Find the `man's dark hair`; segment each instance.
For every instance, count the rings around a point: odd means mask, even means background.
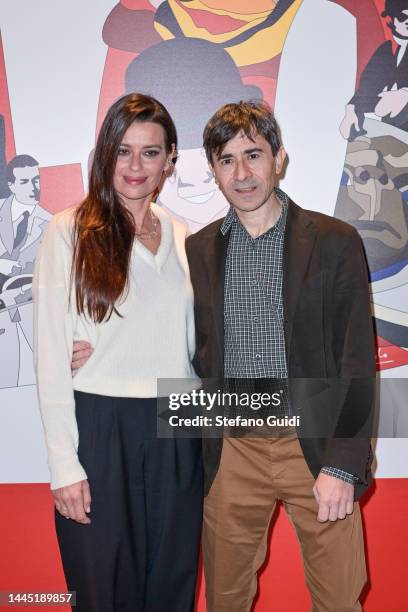
[[[259,134],[270,144],[274,157],[281,146],[281,139],[278,125],[270,108],[267,104],[261,101],[242,101],[238,103],[232,103],[222,106],[209,120],[204,130],[203,137],[203,143],[208,161],[212,164],[213,158],[213,154],[220,156],[225,145],[238,134],[242,132],[252,141]]]
[[[8,183],[14,183],[15,181],[14,169],[17,168],[31,167],[38,166],[39,162],[36,159],[29,155],[17,155],[8,163],[6,171],[6,177]]]

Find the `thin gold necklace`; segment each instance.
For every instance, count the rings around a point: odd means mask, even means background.
[[[152,224],[152,229],[148,232],[144,232],[136,233],[135,231],[135,236],[142,239],[143,240],[152,240],[156,238],[157,237],[158,217],[154,216],[152,211],[150,207],[149,209],[151,222]]]

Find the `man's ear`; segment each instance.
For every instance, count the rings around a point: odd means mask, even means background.
[[[280,174],[283,168],[283,166],[287,156],[285,148],[281,145],[279,149],[274,158],[275,160],[275,168],[276,174]]]
[[[215,183],[218,185],[218,181],[215,173],[214,168],[211,162],[208,162],[208,166],[214,178]]]
[[[10,191],[11,191],[11,193],[15,194],[14,182],[8,182],[8,186]]]

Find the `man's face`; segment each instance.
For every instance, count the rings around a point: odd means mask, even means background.
[[[394,25],[396,33],[404,37],[408,37],[408,8],[407,10],[403,10],[399,17],[394,18]]]
[[[227,202],[215,183],[213,175],[208,166],[204,151],[201,147],[194,149],[181,149],[172,176],[166,180],[159,196],[160,203],[173,212],[188,221],[205,224],[211,220],[227,206]]]
[[[13,183],[8,183],[9,188],[19,203],[26,205],[30,205],[34,206],[38,204],[40,191],[40,183],[39,170],[38,166],[27,166],[20,168],[14,168],[13,172],[15,179]]]
[[[230,204],[236,209],[243,212],[250,212],[258,209],[270,201],[286,156],[285,151],[282,146],[274,157],[270,145],[263,136],[257,134],[251,139],[241,132],[227,142],[220,154],[213,153],[213,170],[221,190]]]

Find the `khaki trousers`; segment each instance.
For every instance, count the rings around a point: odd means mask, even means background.
[[[321,523],[317,521],[318,508],[312,489],[315,481],[307,466],[297,438],[241,439],[225,438],[220,467],[204,506],[203,554],[206,583],[207,612],[249,612],[257,589],[257,572],[266,558],[268,528],[277,500],[282,500],[290,520],[296,531],[302,553],[306,580],[313,602],[313,612],[349,612],[362,610],[358,599],[366,580],[364,545],[359,504],[355,503],[354,512],[343,520]],[[268,609],[274,610],[272,600]]]

